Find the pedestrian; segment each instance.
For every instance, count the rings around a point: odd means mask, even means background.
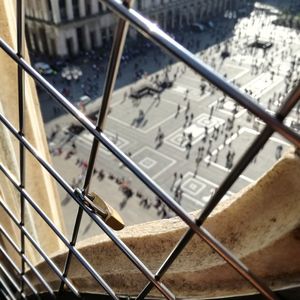
[[[170,189],[172,191],[175,185],[177,178],[177,172],[174,172],[173,176],[174,176],[173,182],[172,183]]]
[[[194,115],[192,112],[190,115],[190,123],[189,124],[191,125],[193,121]]]
[[[179,103],[177,106],[177,112],[176,110],[175,118],[177,118],[180,112],[181,107]]]
[[[276,148],[275,154],[275,158],[276,160],[280,159],[282,155],[282,151],[283,149],[282,145],[278,145]]]
[[[187,104],[185,112],[186,115],[190,109],[190,101],[188,101]]]
[[[186,138],[186,135],[184,131],[182,133],[182,138],[180,144],[181,147]]]
[[[187,154],[186,155],[186,159],[189,159],[192,146],[192,144],[190,140],[186,145]]]

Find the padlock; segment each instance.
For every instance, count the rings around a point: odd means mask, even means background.
[[[125,226],[125,224],[122,218],[119,213],[95,193],[93,192],[87,195],[87,198],[91,199],[91,204],[89,201],[89,206],[91,206],[95,213],[101,217],[108,226],[115,230],[122,230]]]

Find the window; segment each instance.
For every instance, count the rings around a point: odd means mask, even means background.
[[[86,15],[89,16],[87,15],[92,15],[92,5],[91,0],[87,0],[85,1],[86,5]]]
[[[72,0],[73,7],[74,17],[75,18],[79,18],[80,16],[79,4],[79,0]]]
[[[61,19],[63,21],[67,19],[66,6],[66,0],[59,0],[59,7]]]
[[[49,21],[52,21],[53,19],[52,12],[52,8],[51,1],[49,0],[47,0],[47,8],[49,12]]]

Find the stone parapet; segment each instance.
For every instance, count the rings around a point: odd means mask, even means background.
[[[227,201],[220,203],[204,224],[204,227],[272,288],[276,289],[299,283],[300,275],[300,221],[299,217],[300,205],[300,186],[298,182],[300,175],[300,159],[295,153],[288,153],[276,165],[254,184],[250,185]],[[202,240],[195,235],[165,275],[162,280],[178,298],[215,297],[252,293],[256,290],[222,259]],[[122,295],[137,295],[145,285],[147,280],[120,251],[106,235],[99,235],[77,244],[77,248],[80,252],[104,278],[116,292]],[[155,272],[166,258],[188,228],[179,218],[173,218],[131,226],[117,234],[138,256],[151,271]],[[94,293],[101,292],[98,285],[80,263],[74,260],[68,276],[81,292]],[[53,259],[61,267],[66,257],[67,252],[59,252],[53,255]],[[55,286],[58,282],[56,277],[49,274],[46,279]],[[42,263],[37,267],[42,271],[46,270],[46,264]],[[159,292],[154,287],[151,296],[160,296]],[[41,288],[36,280],[36,287]]]

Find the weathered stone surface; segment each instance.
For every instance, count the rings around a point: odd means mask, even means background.
[[[205,222],[204,227],[246,264],[249,268],[263,279],[273,288],[277,288],[300,282],[300,221],[299,217],[300,205],[300,158],[293,153],[288,153],[268,172],[253,185],[249,186],[228,201],[218,206],[211,217]],[[163,282],[179,297],[214,296],[247,293],[255,291],[246,281],[207,246],[198,236],[194,237],[163,278]],[[77,248],[118,293],[128,295],[136,295],[146,283],[145,278],[105,235],[99,235],[79,243]],[[177,218],[152,222],[126,228],[117,235],[132,249],[154,273],[186,230],[186,226]],[[99,288],[96,283],[74,258],[69,275],[81,292],[97,292]],[[57,253],[52,256],[58,265],[62,265],[67,253]],[[46,278],[54,284],[58,279],[50,275]],[[42,270],[47,270],[44,262],[37,267]],[[159,295],[158,291],[154,289],[151,295]]]
[[[34,158],[26,150],[26,188],[39,205],[48,215],[53,220],[60,230],[64,230],[62,215],[60,209],[59,198],[55,183],[53,180]],[[46,160],[50,161],[50,157],[48,149],[36,91],[34,83],[26,76],[25,79],[25,133],[26,137]],[[0,111],[18,130],[18,99],[17,76],[17,66],[1,48],[0,50],[0,83],[1,89],[0,100],[1,104]],[[27,204],[26,215],[26,228],[48,254],[61,248],[62,244],[56,237],[48,234],[49,229],[45,222],[34,214],[32,209],[29,209]],[[0,123],[0,161],[14,176],[18,181],[19,175],[19,144],[15,138]],[[0,37],[12,47],[16,50],[16,16],[15,1],[7,0],[0,0]],[[2,174],[0,176],[0,194],[1,200],[5,202],[16,216],[20,218],[20,197],[18,193]],[[6,213],[0,208],[0,223],[8,232],[19,245],[20,235],[18,228],[7,218]],[[37,262],[40,259],[36,252],[32,250],[29,241],[26,245],[26,253],[33,262]],[[2,243],[7,247],[6,240],[2,238]],[[16,253],[8,253],[14,258]],[[27,51],[25,57],[29,62]]]

